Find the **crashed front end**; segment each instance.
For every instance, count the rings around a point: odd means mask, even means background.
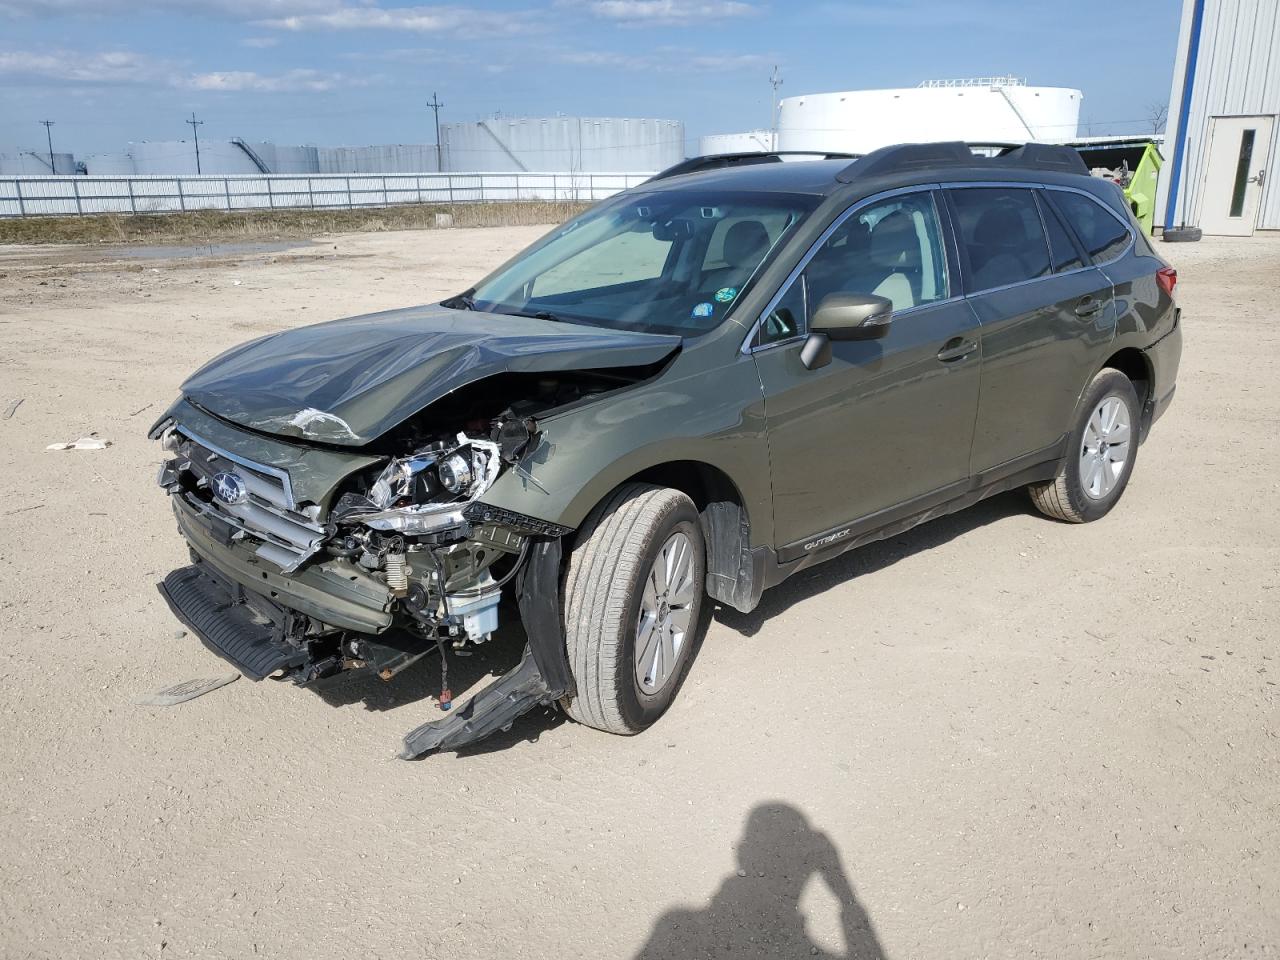
[[[168,575],[159,587],[176,615],[211,649],[254,680],[271,676],[304,684],[351,669],[371,669],[386,681],[428,654],[447,655],[487,641],[498,626],[503,593],[514,595],[530,642],[519,666],[442,721],[424,724],[406,737],[402,757],[455,748],[504,728],[529,708],[572,692],[560,625],[558,577],[563,526],[486,505],[480,499],[504,471],[523,471],[522,460],[537,441],[537,420],[508,410],[489,420],[470,421],[460,429],[402,430],[377,452],[308,445],[243,429],[183,399],[151,430],[169,455],[158,474],[190,549],[192,564]],[[451,705],[446,673],[442,670],[441,705]]]

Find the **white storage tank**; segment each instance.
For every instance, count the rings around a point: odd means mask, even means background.
[[[769,152],[774,149],[775,133],[769,130],[758,129],[741,133],[703,135],[699,140],[698,156],[706,156],[735,153]]]
[[[1015,77],[994,77],[959,80],[928,81],[914,88],[835,92],[786,98],[780,101],[778,149],[866,153],[883,146],[899,143],[958,140],[978,142],[1058,141],[1076,139],[1082,94],[1080,90],[1058,87],[1034,87]]]
[[[550,118],[499,118],[440,125],[445,171],[458,172],[562,171],[567,172],[641,172],[661,170],[684,159],[684,127],[680,121],[649,119],[558,117]]]
[[[48,151],[32,150],[23,150],[0,154],[0,174],[5,175],[47,176],[53,173],[60,175],[73,175],[77,173],[76,164],[73,154],[53,152],[53,171],[50,167],[50,157]]]
[[[202,140],[199,146],[199,171],[206,175],[229,175],[256,174],[262,172],[248,152],[256,154],[270,173],[291,174],[317,173],[319,168],[316,147],[282,145],[266,142],[240,144],[234,141]],[[129,144],[127,152],[132,156],[136,174],[141,175],[194,175],[198,172],[194,141],[177,141],[147,141]]]
[[[318,147],[319,172],[333,174],[366,173],[412,173],[433,172],[437,171],[437,147],[433,144],[394,144],[351,147]]]
[[[89,155],[84,161],[87,176],[133,176],[137,173],[132,156],[126,152],[118,153],[102,153]]]

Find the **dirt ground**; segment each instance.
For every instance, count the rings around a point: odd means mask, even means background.
[[[480,750],[407,763],[392,759],[402,733],[438,714],[436,665],[421,663],[393,684],[347,676],[316,690],[242,680],[177,708],[137,707],[134,696],[226,668],[177,625],[153,585],[186,555],[154,475],[161,453],[143,434],[197,364],[236,342],[283,327],[430,300],[459,290],[542,231],[518,227],[347,236],[293,248],[223,248],[193,258],[171,249],[143,259],[110,248],[0,248],[0,413],[22,399],[0,434],[0,957],[590,958],[797,957],[1217,958],[1280,956],[1280,330],[1276,307],[1280,239],[1160,246],[1179,269],[1186,344],[1176,402],[1143,448],[1126,498],[1104,522],[1080,527],[1049,522],[1013,493],[817,568],[770,592],[753,615],[718,611],[682,696],[659,725],[640,738],[613,738],[540,711]],[[512,630],[464,668],[470,680],[513,663],[521,638]],[[45,445],[95,432],[113,443],[106,451],[46,452]]]

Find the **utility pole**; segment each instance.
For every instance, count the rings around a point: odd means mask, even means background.
[[[439,111],[445,105],[438,101],[437,95],[434,91],[432,100],[426,105],[433,109],[434,114],[437,160],[437,172],[443,172],[442,151],[440,136]]]
[[[777,65],[775,65],[769,80],[772,90],[771,117],[770,129],[771,133],[771,140],[770,149],[777,150],[778,106],[778,88],[782,85],[783,81]]]
[[[51,139],[51,128],[55,121],[43,120],[40,123],[46,126],[47,139],[48,145],[50,170],[51,174],[56,175],[56,169]]]
[[[202,174],[199,145],[198,136],[198,126],[203,125],[203,121],[198,121],[193,110],[191,119],[184,122],[192,126],[193,132],[198,175]]]

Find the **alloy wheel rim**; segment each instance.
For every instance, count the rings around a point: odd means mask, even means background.
[[[1101,401],[1090,416],[1084,431],[1079,459],[1080,482],[1086,496],[1093,500],[1104,500],[1113,490],[1123,475],[1130,456],[1132,435],[1129,407],[1119,397],[1109,396]]]
[[[693,544],[685,533],[677,531],[668,538],[659,551],[645,579],[640,600],[635,647],[635,675],[638,686],[646,694],[653,695],[659,693],[673,677],[688,638],[697,594],[695,580]]]

